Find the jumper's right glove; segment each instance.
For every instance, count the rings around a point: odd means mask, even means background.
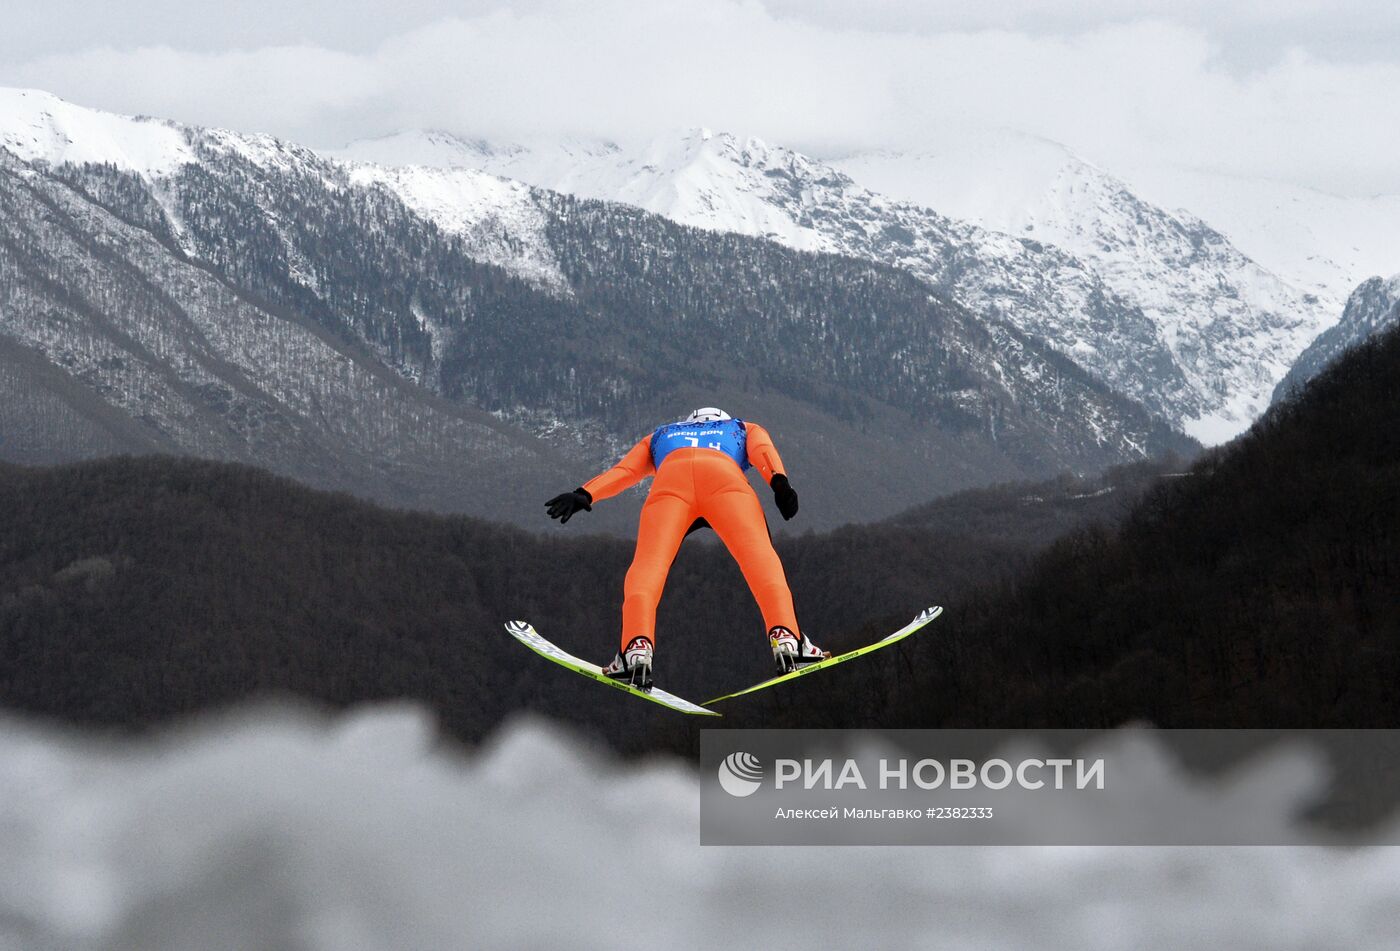
[[[786,476],[781,473],[776,473],[770,481],[770,485],[774,493],[775,502],[784,520],[791,520],[797,513],[799,506],[797,493],[791,487]]]
[[[561,494],[553,498],[546,503],[549,517],[553,519],[559,519],[562,524],[568,522],[571,517],[579,511],[591,511],[592,496],[584,488],[580,487],[570,492]]]

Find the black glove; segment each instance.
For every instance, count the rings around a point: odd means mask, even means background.
[[[579,511],[591,511],[592,496],[584,489],[580,487],[570,492],[561,494],[553,498],[546,503],[549,516],[553,519],[558,519],[563,523],[567,523],[571,517]]]
[[[798,511],[799,505],[797,493],[791,487],[785,474],[778,473],[773,476],[770,482],[777,507],[785,520],[791,520]]]

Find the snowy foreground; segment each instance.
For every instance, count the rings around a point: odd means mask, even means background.
[[[703,848],[698,845],[698,778],[684,762],[623,765],[539,721],[516,721],[477,755],[467,756],[440,740],[428,719],[412,709],[380,707],[331,721],[290,710],[245,712],[142,743],[99,743],[10,719],[0,728],[0,949],[338,949],[757,947],[772,948],[1120,948],[1390,949],[1400,928],[1400,849],[854,848]]]

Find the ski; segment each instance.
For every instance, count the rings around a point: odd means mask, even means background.
[[[541,636],[527,621],[512,621],[505,624],[506,629],[513,637],[538,654],[568,669],[604,684],[685,714],[710,716],[722,715],[655,687],[645,691],[606,676],[599,665],[590,663],[568,653]]]
[[[796,670],[772,678],[742,690],[705,701],[706,706],[761,690],[847,661],[893,644],[917,632],[939,616],[944,609],[940,606],[932,606],[920,612],[916,618],[903,628],[874,643],[803,666]]]

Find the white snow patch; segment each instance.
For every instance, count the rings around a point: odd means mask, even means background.
[[[475,259],[500,266],[534,283],[564,292],[568,285],[547,238],[548,218],[536,201],[529,186],[467,168],[441,169],[421,166],[391,167],[360,164],[348,166],[351,183],[361,187],[383,186],[398,196],[410,209],[448,233],[463,237]]]
[[[1187,420],[1183,423],[1183,432],[1207,446],[1218,445],[1228,441],[1240,433],[1243,424],[1248,425],[1248,419],[1242,420],[1232,415],[1223,415],[1207,414],[1196,418]]]
[[[911,152],[877,149],[834,158],[829,162],[866,187],[895,198],[938,210],[943,214],[1014,235],[1047,240],[1026,227],[1032,224],[1051,184],[1066,166],[1077,159],[1067,148],[1050,140],[1013,131],[965,128],[950,133],[941,145]]]
[[[1334,316],[1357,284],[1373,275],[1391,273],[1400,265],[1400,195],[1340,196],[1288,183],[1196,169],[1169,167],[1144,167],[1125,170],[1125,175],[1143,195],[1168,208],[1188,208],[1227,236],[1246,255],[1306,291],[1318,296]]]
[[[0,88],[0,145],[26,160],[54,164],[111,163],[124,170],[148,176],[165,175],[196,160],[183,128],[166,120],[119,115],[73,105],[49,93],[30,89]]]
[[[431,357],[434,364],[439,366],[452,341],[454,334],[453,329],[434,314],[430,314],[423,309],[416,299],[410,305],[411,313],[419,327],[428,337],[431,350]]]
[[[754,139],[742,140],[701,127],[664,134],[639,147],[626,149],[610,141],[598,139],[528,140],[503,145],[456,137],[444,132],[404,133],[394,137],[353,143],[337,154],[351,159],[372,161],[387,156],[445,168],[470,168],[584,198],[625,203],[694,227],[765,237],[802,250],[833,250],[835,245],[819,232],[796,221],[790,212],[771,200],[774,179],[766,173],[769,158],[782,162],[796,155]]]

